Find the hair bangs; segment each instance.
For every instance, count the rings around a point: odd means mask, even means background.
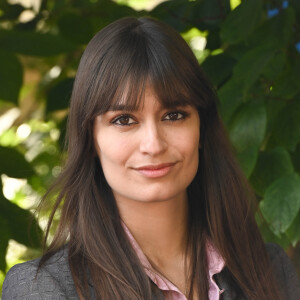
[[[197,107],[199,103],[191,93],[189,88],[180,80],[175,76],[170,74],[166,75],[158,72],[150,67],[147,70],[143,70],[137,73],[127,74],[126,80],[125,77],[118,86],[114,95],[108,103],[108,104],[103,111],[103,103],[102,106],[101,113],[105,113],[107,111],[115,111],[119,110],[130,111],[135,111],[143,108],[145,99],[145,93],[147,89],[150,89],[152,93],[154,93],[158,102],[165,108],[176,108],[176,107],[189,105]]]
[[[199,107],[199,100],[195,100],[196,96],[191,93],[191,89],[181,80],[174,75],[168,73],[168,71],[161,73],[150,67],[147,70],[139,68],[123,75],[121,80],[117,80],[115,89],[110,97],[98,97],[103,101],[98,101],[97,109],[97,114],[102,114],[108,111],[115,111],[119,110],[130,111],[135,111],[143,108],[144,104],[146,90],[149,89],[153,92],[163,108],[177,108],[175,107],[190,105],[195,107]]]
[[[94,116],[113,110],[119,110],[134,111],[142,108],[145,97],[145,93],[146,89],[151,89],[162,106],[168,108],[174,108],[180,106],[192,105],[198,109],[202,106],[199,97],[199,85],[197,75],[197,70],[192,69],[189,59],[184,57],[180,48],[172,47],[172,43],[163,37],[157,37],[153,27],[157,25],[151,23],[145,24],[141,21],[134,24],[134,26],[121,31],[114,38],[115,47],[109,49],[106,53],[94,82],[97,87],[93,96],[94,100]],[[160,38],[164,40],[163,42],[157,42]],[[100,75],[105,73],[105,77]]]
[[[97,76],[94,81],[97,86],[96,90],[93,96],[95,102],[95,116],[113,110],[125,110],[130,111],[137,110],[143,102],[145,91],[147,86],[149,69],[149,65],[146,46],[145,44],[144,37],[135,33],[120,35],[118,39],[119,46],[109,50],[105,59],[105,65],[101,65]]]
[[[141,76],[136,76],[130,73],[127,78],[118,87],[115,94],[112,98],[106,111],[110,110],[113,111],[121,110],[128,111],[135,111],[143,107],[144,101],[145,92],[147,85],[147,77],[142,72]]]
[[[183,106],[190,105],[198,108],[199,102],[195,96],[192,92],[191,88],[178,76],[178,71],[174,65],[166,66],[153,64],[150,69],[149,79],[148,83],[151,88],[152,89],[161,105],[166,108],[174,108],[179,106]]]

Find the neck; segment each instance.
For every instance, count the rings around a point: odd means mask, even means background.
[[[145,202],[130,200],[123,200],[117,201],[121,218],[128,228],[149,260],[157,266],[162,266],[181,257],[182,259],[185,255],[186,249],[186,245],[188,213],[188,202],[186,193],[178,197],[167,201],[146,203]]]

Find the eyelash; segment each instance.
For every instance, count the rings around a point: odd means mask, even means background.
[[[137,123],[134,119],[130,114],[123,114],[118,116],[111,121],[112,124],[120,126],[130,126]],[[164,115],[163,119],[164,121],[173,122],[179,121],[185,119],[188,115],[188,113],[184,111],[171,111]],[[120,120],[124,119],[123,120],[126,118],[134,120],[133,121],[133,122],[126,124],[122,124],[121,125]],[[166,119],[166,117],[171,115],[172,114],[182,115],[180,117],[174,120],[172,119]]]
[[[164,117],[165,120],[165,117],[172,114],[177,114],[182,116],[174,120],[170,119],[166,119],[166,121],[174,122],[179,121],[185,119],[188,115],[188,113],[184,111],[170,111],[172,112],[168,112]]]
[[[123,114],[123,115],[118,116],[111,121],[112,124],[120,126],[132,126],[130,125],[138,123],[136,121],[126,124],[116,123],[123,119],[124,120],[126,118],[134,120],[134,119],[131,115],[127,114]]]

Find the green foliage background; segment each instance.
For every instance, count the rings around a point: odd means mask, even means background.
[[[197,0],[151,1],[160,3],[149,11],[133,9],[148,1],[72,0],[42,0],[40,6],[28,6],[4,0],[0,4],[0,176],[0,258],[1,282],[7,269],[13,263],[40,255],[40,241],[47,214],[41,215],[41,221],[32,220],[33,210],[51,182],[60,173],[60,161],[64,157],[63,144],[69,98],[78,62],[86,44],[94,34],[107,24],[121,17],[149,15],[167,22],[183,35],[194,51],[197,57],[218,91],[220,98],[220,111],[242,167],[255,190],[263,218],[257,220],[266,241],[275,241],[285,248],[296,245],[300,237],[300,53],[296,46],[300,41],[300,2],[296,0],[246,0],[242,1],[218,0]],[[15,257],[7,262],[5,258],[10,239],[27,246],[20,257]],[[14,191],[9,197],[6,191],[9,182]],[[198,45],[206,41],[205,50]],[[10,178],[22,179],[16,182]]]

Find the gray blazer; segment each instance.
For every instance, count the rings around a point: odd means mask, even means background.
[[[34,260],[16,265],[10,269],[4,281],[2,295],[2,300],[64,300],[68,299],[72,300],[79,299],[77,294],[75,288],[68,262],[67,250],[61,250],[51,257],[40,270],[35,278],[39,259]],[[278,284],[286,300],[300,300],[300,282],[295,270],[284,251],[278,246],[274,244],[268,244],[267,249],[272,263],[275,276],[277,278]],[[226,300],[239,300],[246,299],[243,294],[226,268],[220,273],[215,275],[215,279],[220,288],[225,290],[219,299]],[[164,299],[163,294],[154,296],[157,300]],[[96,299],[93,293],[93,287],[91,286],[92,299]]]

